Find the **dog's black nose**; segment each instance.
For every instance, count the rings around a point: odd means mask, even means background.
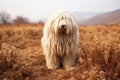
[[[66,27],[64,26],[66,25],[61,25],[62,28]]]

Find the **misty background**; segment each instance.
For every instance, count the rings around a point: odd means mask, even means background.
[[[98,0],[100,1],[96,0],[0,0],[0,11],[4,11],[10,14],[11,18],[11,19],[15,19],[18,16],[23,16],[29,19],[30,21],[35,22],[42,21],[46,21],[47,18],[53,13],[58,10],[65,10],[73,12],[75,16],[76,16],[78,21],[83,21],[87,19],[91,18],[97,15],[105,13],[119,9],[120,9],[120,0]]]

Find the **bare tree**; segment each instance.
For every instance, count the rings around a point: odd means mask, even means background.
[[[10,14],[9,14],[6,12],[5,11],[1,11],[0,14],[0,23],[1,23],[5,24],[10,22]]]
[[[16,19],[13,20],[14,23],[29,23],[29,19],[25,17],[21,16],[17,16]]]

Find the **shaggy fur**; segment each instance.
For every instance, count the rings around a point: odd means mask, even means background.
[[[43,36],[41,40],[43,51],[44,54],[46,59],[47,65],[48,68],[51,69],[56,69],[60,67],[62,65],[65,69],[69,70],[74,68],[76,65],[76,59],[78,50],[79,38],[79,34],[77,22],[74,16],[70,13],[66,11],[59,11],[57,12],[50,17],[47,21],[43,29]]]

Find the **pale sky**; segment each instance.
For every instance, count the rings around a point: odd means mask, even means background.
[[[118,9],[120,9],[120,0],[0,0],[0,11],[5,11],[9,13],[13,18],[16,16],[20,15],[21,17],[21,15],[29,18],[34,20],[37,19],[42,19],[46,18],[50,15],[57,10],[66,10],[70,11],[85,12],[107,12],[112,11]]]

